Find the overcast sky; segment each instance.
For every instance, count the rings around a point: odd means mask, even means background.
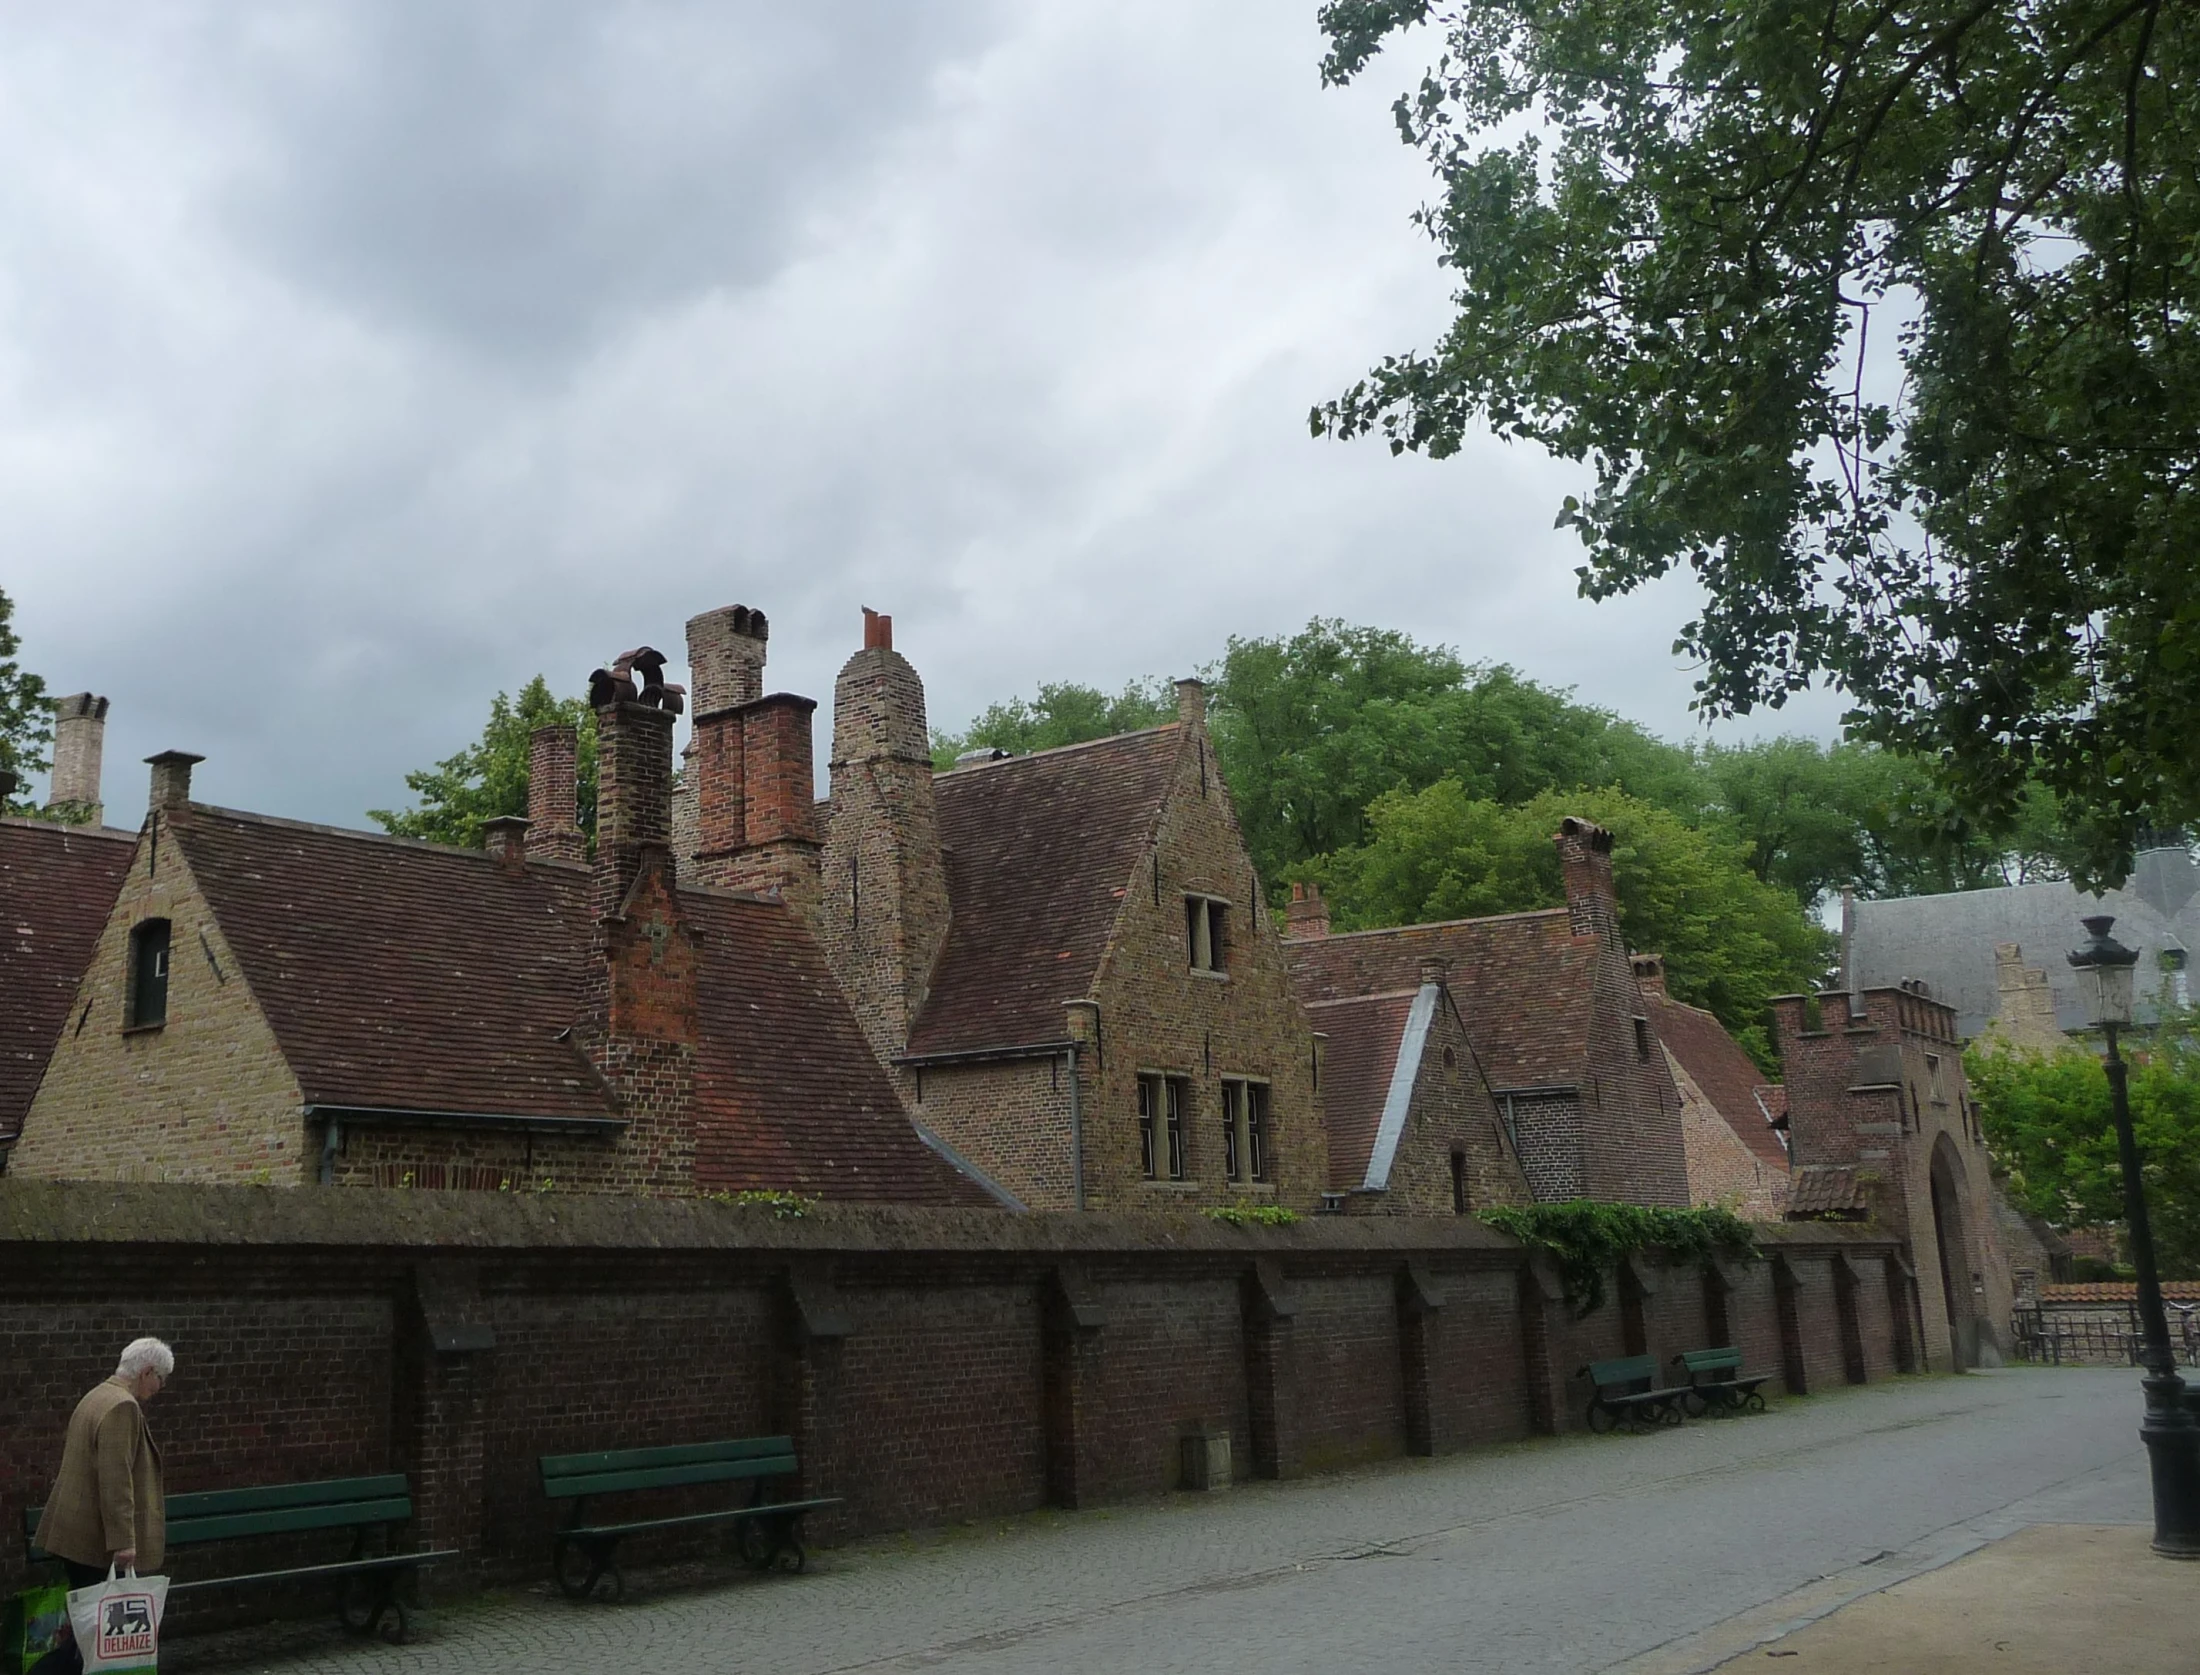
[[[1212,661],[1227,636],[1286,633],[1316,614],[1397,627],[1521,669],[1682,738],[1691,678],[1668,650],[1691,600],[1684,583],[1597,607],[1574,597],[1575,542],[1550,527],[1573,474],[1532,451],[1486,443],[1442,464],[1308,438],[1305,413],[1385,352],[1428,344],[1446,320],[1444,277],[1407,219],[1429,184],[1387,117],[1407,60],[1345,92],[1319,88],[1313,4],[1215,0],[644,5],[393,3],[268,7],[220,3],[18,8],[0,56],[0,587],[16,599],[25,660],[60,693],[89,688],[112,697],[106,792],[113,820],[134,825],[147,753],[196,749],[202,799],[346,825],[404,797],[401,776],[475,736],[491,695],[541,672],[569,692],[606,656],[646,641],[681,661],[686,616],[737,600],[770,613],[773,687],[828,697],[867,604],[890,613],[944,726],[1048,678],[1112,686]],[[1817,699],[1744,730],[1830,731],[1835,704]]]

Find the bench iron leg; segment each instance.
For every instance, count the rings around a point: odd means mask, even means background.
[[[604,1538],[579,1539],[560,1536],[554,1558],[554,1571],[560,1587],[568,1599],[578,1601],[590,1598],[606,1574],[612,1579],[614,1600],[624,1601],[624,1579],[614,1560],[614,1542]],[[576,1581],[577,1559],[585,1566],[585,1577]]]

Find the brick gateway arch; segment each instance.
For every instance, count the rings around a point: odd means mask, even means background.
[[[1967,1227],[1963,1207],[1968,1191],[1967,1171],[1959,1150],[1945,1131],[1935,1139],[1930,1159],[1930,1196],[1934,1236],[1950,1338],[1950,1351],[1956,1370],[1970,1370],[1978,1361],[1978,1326],[1972,1286],[1972,1230]]]

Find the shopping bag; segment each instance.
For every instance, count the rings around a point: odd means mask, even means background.
[[[9,1599],[0,1618],[0,1675],[26,1675],[60,1643],[68,1620],[68,1589],[63,1582],[25,1589]]]
[[[118,1578],[112,1565],[105,1580],[67,1595],[70,1619],[85,1675],[153,1675],[156,1670],[158,1634],[168,1588],[166,1576],[138,1577],[133,1568],[127,1576]]]

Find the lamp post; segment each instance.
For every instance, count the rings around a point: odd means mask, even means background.
[[[2200,1427],[2185,1400],[2185,1384],[2177,1373],[2163,1305],[2127,1088],[2127,1068],[2118,1048],[2118,1031],[2132,1023],[2135,952],[2111,938],[2112,916],[2082,918],[2089,939],[2067,957],[2077,974],[2088,1020],[2102,1031],[2106,1046],[2105,1062],[2121,1164],[2126,1225],[2137,1282],[2146,1404],[2140,1435],[2149,1452],[2155,1517],[2154,1551],[2168,1557],[2200,1559]]]

